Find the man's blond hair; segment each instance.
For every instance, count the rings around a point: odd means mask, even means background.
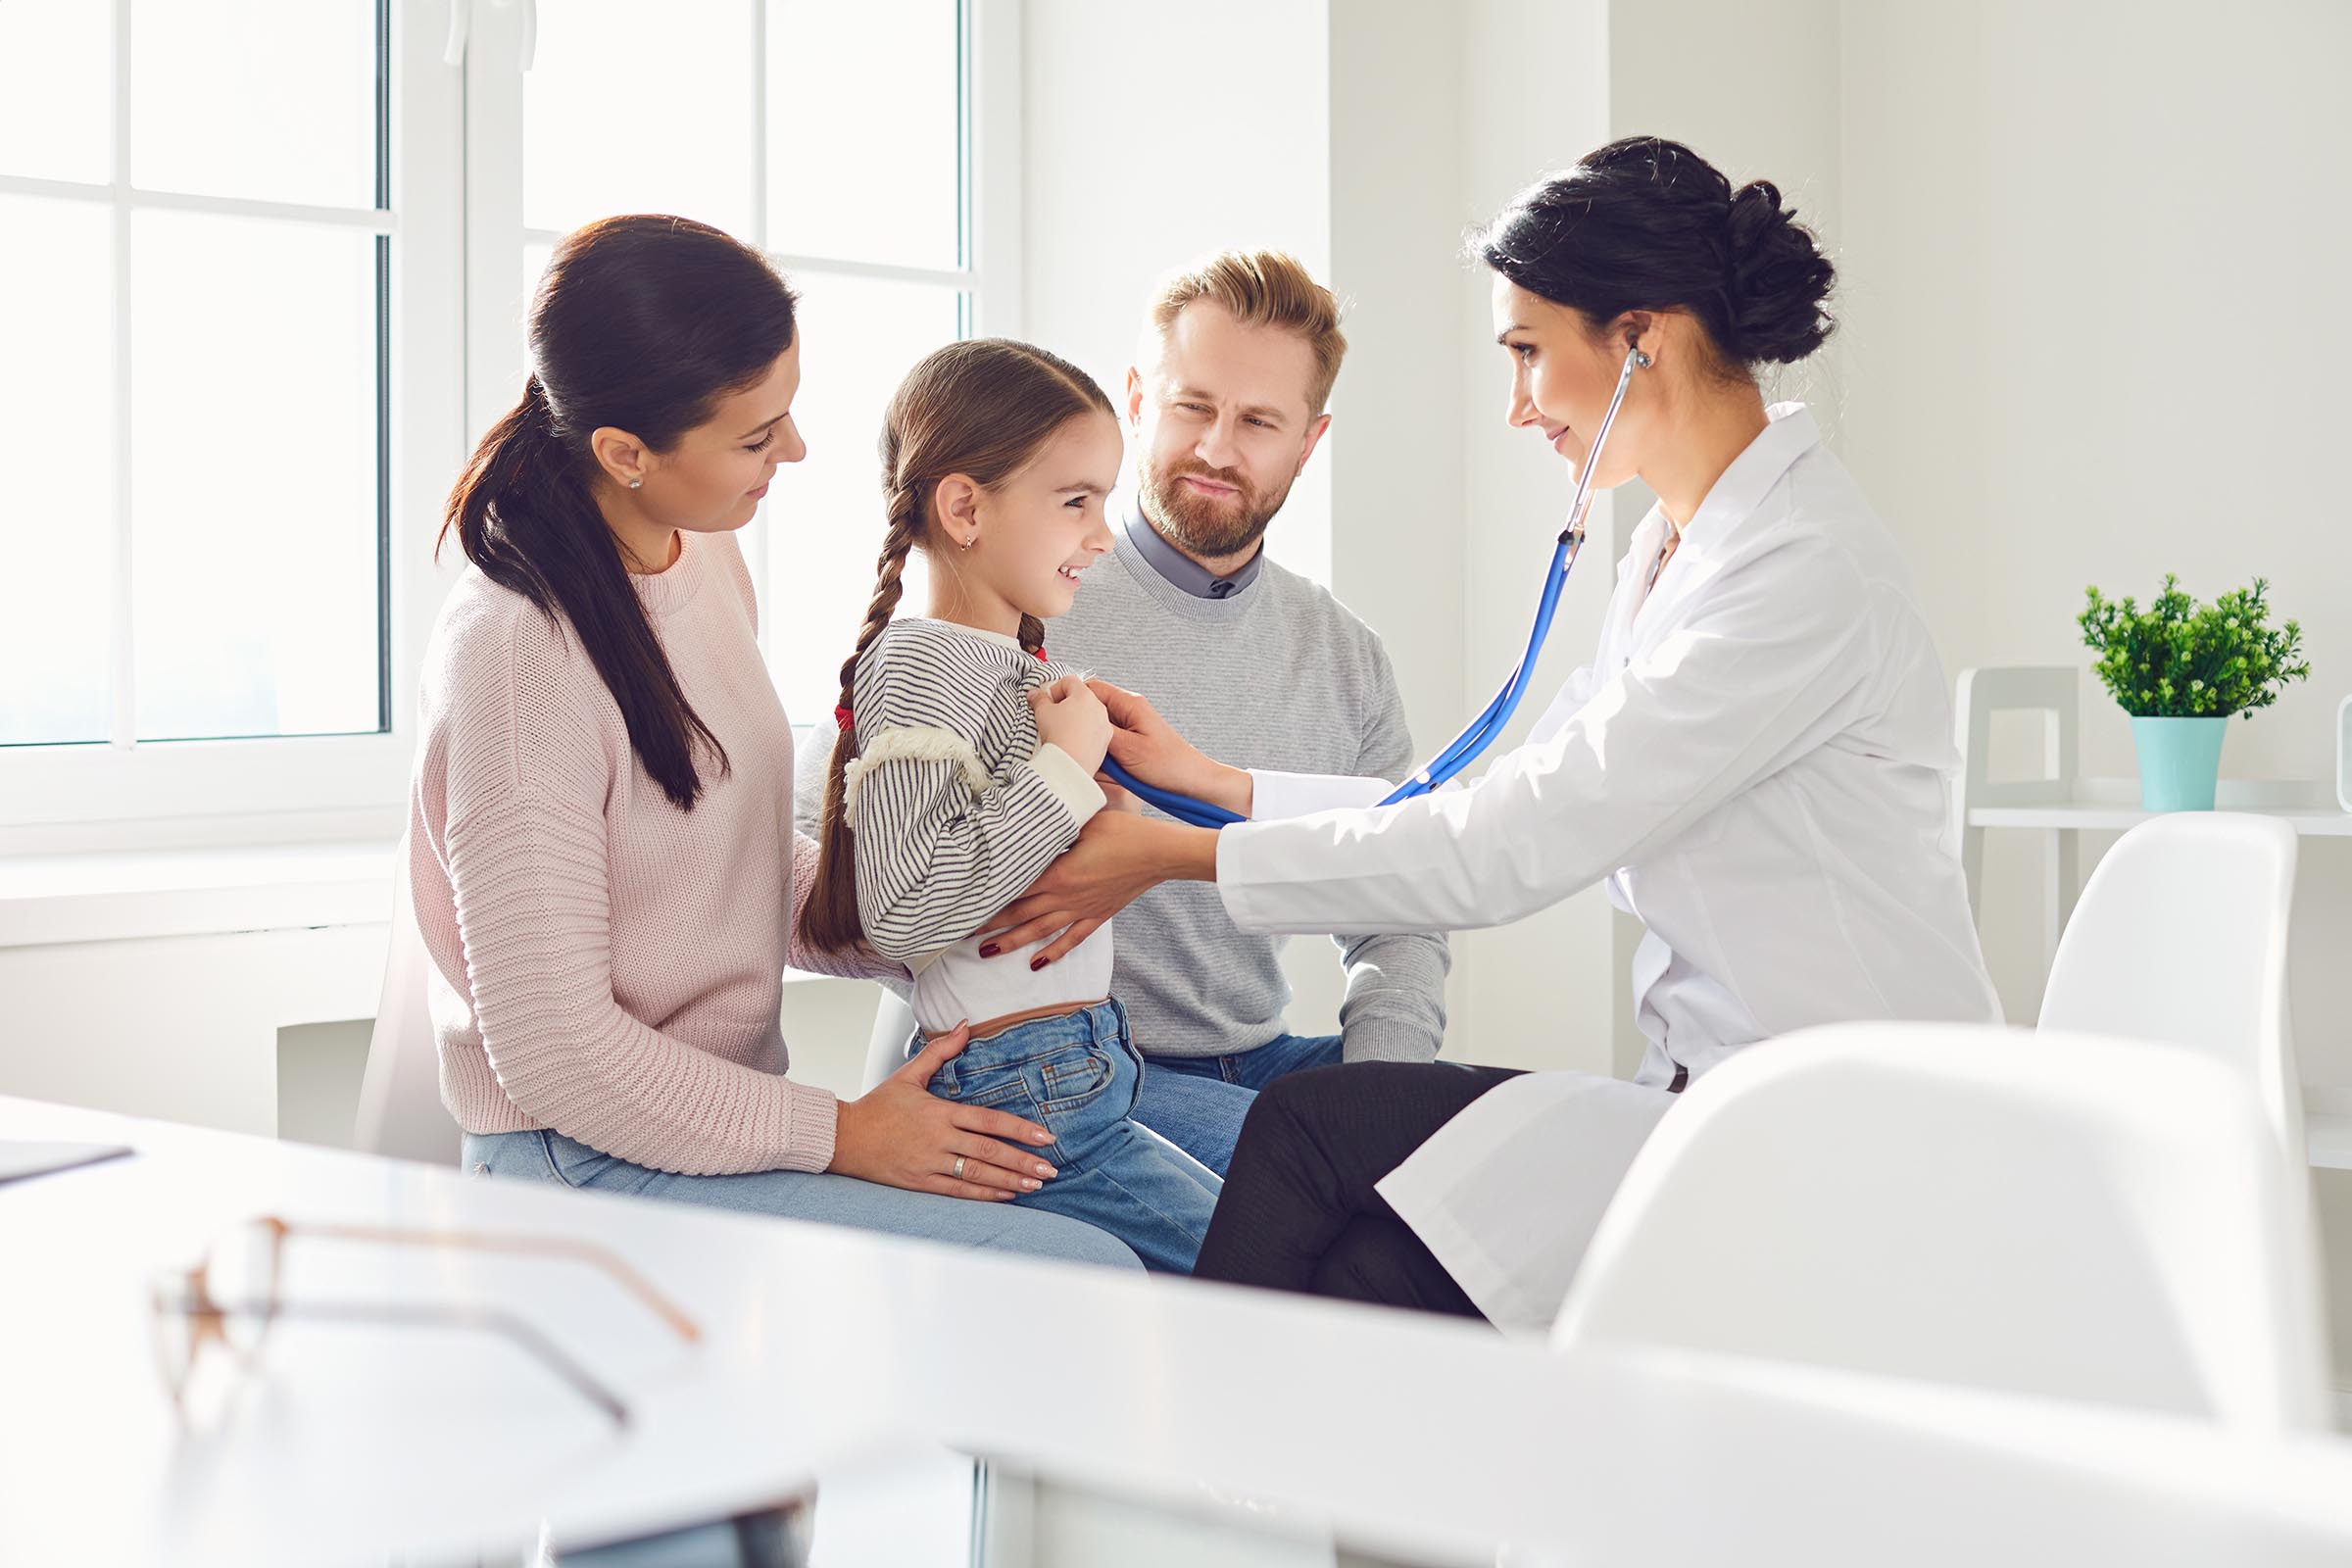
[[[1246,326],[1278,326],[1299,333],[1314,355],[1315,368],[1308,390],[1309,417],[1323,414],[1348,346],[1340,327],[1340,306],[1332,291],[1316,281],[1295,257],[1276,251],[1227,251],[1213,254],[1165,276],[1156,290],[1149,311],[1152,323],[1163,345],[1180,312],[1197,300],[1209,299],[1225,307]]]

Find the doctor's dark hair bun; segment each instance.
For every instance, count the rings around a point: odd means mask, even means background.
[[[1758,179],[1735,191],[1725,175],[1688,147],[1661,137],[1631,137],[1598,148],[1570,169],[1526,188],[1470,239],[1478,259],[1523,289],[1578,311],[1596,328],[1631,311],[1687,310],[1700,322],[1729,366],[1794,363],[1813,353],[1836,327],[1827,306],[1836,272],[1809,230],[1795,220],[1775,184]]]

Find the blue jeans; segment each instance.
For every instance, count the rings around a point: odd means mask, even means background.
[[[1342,1036],[1306,1037],[1285,1034],[1256,1049],[1225,1055],[1182,1056],[1146,1054],[1145,1088],[1134,1117],[1187,1152],[1221,1177],[1226,1175],[1242,1123],[1257,1092],[1284,1074],[1342,1061]]]
[[[1015,1204],[1090,1223],[1125,1242],[1151,1270],[1190,1272],[1222,1185],[1219,1178],[1171,1143],[1132,1119],[1144,1074],[1144,1060],[1132,1043],[1123,1006],[1112,1000],[1066,1014],[1024,1022],[975,1041],[939,1068],[927,1086],[933,1095],[967,1105],[1004,1110],[1044,1125],[1056,1141],[1044,1154],[1058,1171],[1039,1192],[1019,1195]],[[909,1055],[922,1048],[919,1033],[909,1043]]]
[[[578,1189],[622,1193],[725,1209],[847,1226],[958,1245],[991,1248],[1042,1257],[1134,1268],[1139,1260],[1113,1235],[1054,1213],[1026,1211],[1009,1202],[960,1199],[906,1190],[834,1174],[775,1170],[738,1175],[681,1176],[632,1164],[550,1130],[464,1136],[464,1168],[478,1175],[552,1182]]]

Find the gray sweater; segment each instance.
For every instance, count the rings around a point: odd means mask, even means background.
[[[1047,647],[1054,660],[1139,692],[1200,751],[1231,765],[1294,772],[1403,778],[1417,761],[1394,675],[1379,638],[1323,588],[1267,559],[1252,579],[1221,600],[1196,597],[1168,582],[1137,550],[1113,512],[1114,550],[1086,572],[1071,612],[1047,624]],[[1199,1056],[1250,1051],[1287,1032],[1282,1014],[1291,995],[1278,963],[1278,939],[1237,929],[1212,885],[1175,882],[1152,890],[1120,913],[1111,991],[1130,1012],[1136,1044],[1148,1054]],[[1450,958],[1442,935],[1335,936],[1348,973],[1341,1016],[1347,1060],[1428,1060],[1440,1050],[1445,1024],[1443,989]]]

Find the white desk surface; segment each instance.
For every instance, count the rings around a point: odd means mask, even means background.
[[[1308,1531],[1337,1522],[1348,1539],[1389,1551],[1471,1560],[1499,1537],[1619,1547],[1600,1561],[1707,1561],[1726,1523],[1795,1524],[1785,1553],[1750,1536],[1752,1561],[1949,1561],[1984,1560],[2014,1522],[1912,1494],[1857,1495],[1851,1464],[1894,1453],[1981,1472],[1970,1494],[2098,1510],[2092,1537],[2133,1561],[2189,1562],[2220,1538],[2184,1534],[2172,1510],[2223,1508],[2231,1530],[2290,1521],[2296,1542],[2352,1552],[2352,1446],[2325,1439],[2252,1449],[2190,1423],[1783,1369],[1728,1377],[1686,1355],[1554,1354],[1468,1325],[636,1201],[1,1098],[0,1137],[114,1140],[135,1156],[0,1187],[6,1327],[0,1346],[0,1563],[314,1563],[524,1547],[543,1516],[573,1541],[609,1539],[724,1514],[798,1493],[818,1470],[903,1442],[937,1443],[1070,1483],[1194,1506],[1245,1498],[1268,1527]],[[624,1435],[512,1346],[489,1336],[281,1322],[244,1399],[218,1430],[189,1434],[176,1425],[150,1360],[145,1283],[153,1267],[188,1264],[220,1230],[264,1214],[593,1237],[629,1258],[704,1322],[707,1344],[686,1351],[600,1274],[577,1265],[294,1241],[289,1296],[485,1299],[520,1311],[622,1391],[639,1414]],[[1905,1391],[1900,1432],[1854,1416],[1879,1388]],[[1716,1471],[1738,1482],[1701,1508],[1690,1489]],[[1851,1556],[1824,1548],[1831,1518],[1859,1544]]]
[[[901,1441],[930,1441],[1065,1478],[1182,1497],[1204,1487],[1298,1504],[1304,1520],[1348,1516],[1371,1536],[1454,1547],[1532,1521],[1554,1476],[1538,1444],[1545,1384],[1575,1382],[1564,1362],[1481,1328],[524,1184],[470,1180],[453,1171],[0,1097],[0,1138],[80,1138],[132,1144],[133,1157],[0,1187],[0,1250],[10,1281],[0,1363],[0,1562],[319,1562],[341,1544],[351,1559],[526,1545],[544,1516],[577,1540],[611,1539],[724,1514],[794,1494],[819,1470]],[[523,1314],[633,1401],[635,1428],[621,1434],[523,1352],[487,1334],[279,1322],[244,1400],[217,1432],[182,1433],[153,1368],[146,1299],[154,1268],[191,1265],[216,1234],[259,1215],[592,1237],[619,1251],[704,1322],[707,1343],[687,1350],[598,1272],[575,1264],[294,1240],[287,1256],[289,1297],[488,1300]],[[1444,1485],[1461,1413],[1507,1402],[1523,1414],[1482,1433],[1515,1460],[1463,1466],[1446,1513],[1491,1526],[1431,1525],[1420,1481]]]

